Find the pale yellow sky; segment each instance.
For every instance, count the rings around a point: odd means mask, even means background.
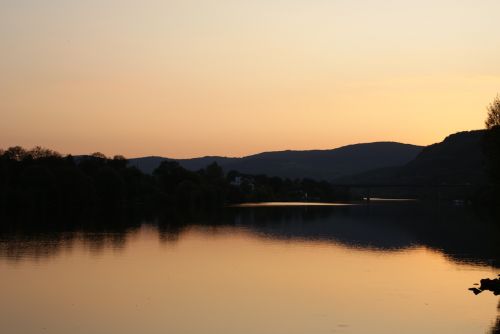
[[[424,0],[420,1],[360,0],[146,0],[138,1],[0,0],[0,147],[41,145],[66,153],[80,154],[98,151],[129,156],[154,155],[185,157],[204,155],[239,156],[263,151],[287,149],[325,149],[353,143],[387,140],[425,145],[439,141],[450,133],[483,127],[487,104],[500,92],[500,0]]]

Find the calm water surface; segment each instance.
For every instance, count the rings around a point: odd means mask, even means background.
[[[466,290],[481,279],[498,274],[497,237],[488,222],[482,230],[486,238],[479,243],[469,224],[484,224],[459,208],[436,212],[401,204],[377,206],[333,207],[232,208],[216,218],[183,222],[161,221],[111,228],[106,231],[78,229],[67,231],[5,232],[0,235],[0,333],[215,333],[288,333],[455,333],[489,333],[496,322],[498,298],[485,292],[477,296]]]

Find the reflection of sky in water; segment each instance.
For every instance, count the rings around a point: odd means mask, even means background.
[[[296,211],[284,214],[248,209],[220,219],[220,224],[199,224],[184,226],[158,226],[146,225],[119,232],[50,233],[28,237],[2,237],[0,244],[0,274],[2,278],[0,309],[0,331],[7,333],[91,333],[417,333],[484,333],[493,326],[498,298],[486,293],[476,296],[466,289],[483,277],[494,277],[497,273],[481,258],[474,261],[475,252],[459,258],[445,252],[455,249],[452,244],[431,240],[427,245],[417,230],[389,223],[375,212],[366,215],[357,211],[330,213]],[[471,262],[462,262],[467,257]]]

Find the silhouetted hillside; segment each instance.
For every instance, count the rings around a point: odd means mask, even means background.
[[[423,148],[419,146],[390,142],[379,142],[373,143],[352,145],[330,150],[286,151],[267,152],[240,158],[233,158],[213,156],[189,159],[176,159],[184,168],[195,171],[203,168],[216,161],[226,172],[233,170],[248,174],[265,174],[269,176],[277,176],[287,178],[308,178],[331,181],[336,178],[356,173],[360,173],[377,168],[404,165],[416,157]],[[162,161],[171,159],[159,157],[143,157],[129,160],[130,164],[147,173],[151,173]]]
[[[196,171],[187,170],[176,161],[164,161],[150,174],[145,174],[136,168],[128,165],[128,161],[122,156],[109,158],[99,152],[89,155],[75,158],[70,155],[64,156],[52,150],[36,147],[30,150],[17,146],[0,151],[0,222],[3,216],[18,218],[29,223],[34,216],[47,221],[69,217],[84,217],[103,214],[109,215],[139,212],[149,214],[161,212],[199,212],[219,209],[228,204],[246,202],[271,201],[294,201],[307,200],[326,201],[349,200],[349,194],[343,189],[335,189],[327,182],[308,179],[285,179],[260,175],[251,175],[235,172],[225,173],[216,162]]]
[[[157,156],[147,156],[149,157],[145,157],[128,159],[129,165],[137,168],[142,172],[148,174],[152,174],[155,169],[158,168],[162,161],[173,161],[173,159],[166,158]]]
[[[337,179],[336,183],[363,184],[422,184],[426,185],[449,184],[485,184],[487,180],[485,169],[485,161],[481,145],[485,130],[476,130],[478,131],[461,132],[448,136],[443,142],[434,144],[424,148],[418,156],[404,166],[378,169]]]

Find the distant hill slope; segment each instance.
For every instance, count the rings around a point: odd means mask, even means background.
[[[417,157],[404,166],[378,169],[349,176],[336,179],[335,183],[362,184],[468,184],[483,184],[487,181],[485,170],[484,159],[481,146],[481,140],[486,130],[477,130],[468,132],[460,132],[449,136],[442,142],[425,147]]]
[[[236,170],[243,173],[254,174],[265,174],[271,176],[294,178],[309,178],[332,181],[337,178],[378,168],[403,165],[414,159],[421,151],[423,147],[413,145],[390,142],[378,142],[374,143],[350,145],[330,150],[287,151],[267,152],[240,158],[233,158],[213,156],[189,159],[171,159],[160,157],[147,157],[130,159],[129,163],[147,173],[151,173],[163,160],[176,160],[184,167],[191,170],[197,170],[205,167],[214,161],[223,167],[225,171]]]

